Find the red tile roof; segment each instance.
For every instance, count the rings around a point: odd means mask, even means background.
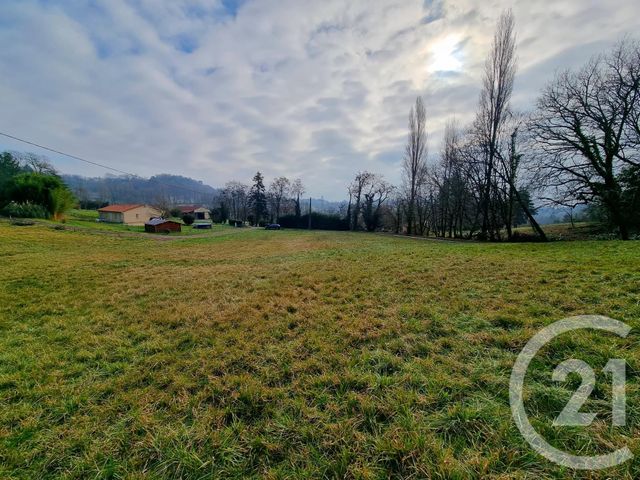
[[[198,209],[203,207],[200,205],[182,205],[177,207],[179,208],[182,213],[191,213]]]
[[[126,212],[126,211],[134,209],[135,208],[142,207],[145,205],[139,204],[121,204],[117,205],[110,205],[99,209],[98,211],[101,212]]]

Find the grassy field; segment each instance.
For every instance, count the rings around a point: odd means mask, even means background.
[[[640,478],[640,385],[638,381],[640,309],[640,243],[611,241],[538,244],[485,244],[429,241],[354,233],[242,230],[234,234],[160,242],[144,237],[117,237],[77,231],[58,231],[47,226],[0,226],[0,478],[444,478]],[[576,314],[603,314],[626,322],[635,329],[625,341],[602,334],[575,334],[561,337],[540,353],[527,377],[527,409],[536,428],[554,445],[581,454],[602,453],[627,444],[637,457],[615,469],[582,474],[558,467],[536,454],[520,436],[510,415],[508,385],[511,368],[522,345],[545,324]],[[580,382],[554,383],[550,377],[555,364],[574,356],[586,360],[599,371],[611,356],[627,359],[627,427],[610,427],[610,384],[603,374],[585,409],[600,413],[591,428],[558,428],[550,425]]]

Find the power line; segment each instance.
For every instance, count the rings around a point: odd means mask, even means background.
[[[61,155],[89,164],[122,174],[144,180],[151,181],[164,186],[180,189],[201,195],[211,195],[212,192],[202,192],[178,185],[162,182],[151,178],[147,179],[139,175],[128,172],[112,167],[77,156],[70,154],[24,139],[0,131],[0,135],[26,144]]]
[[[6,133],[0,132],[0,135],[16,140],[20,142],[34,146],[49,151],[71,158],[90,164],[123,174],[138,177],[140,176],[133,174],[111,167],[95,162],[88,160],[82,158],[71,154],[68,154],[52,148],[44,146],[40,144],[16,137],[12,135]]]

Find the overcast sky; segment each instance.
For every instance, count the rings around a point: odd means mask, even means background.
[[[638,29],[639,0],[476,1],[402,0],[377,1],[287,0],[156,0],[0,1],[0,130],[142,176],[164,173],[183,174],[217,187],[234,178],[248,183],[257,169],[269,180],[275,176],[301,177],[311,195],[333,199],[345,198],[345,186],[359,169],[383,173],[391,182],[399,182],[408,112],[416,96],[423,95],[427,109],[431,156],[438,154],[444,122],[454,115],[462,125],[471,119],[477,103],[482,68],[497,18],[503,9],[512,6],[517,22],[519,68],[514,95],[515,106],[523,110],[532,106],[541,87],[560,69],[578,66],[594,54],[607,49],[618,39]],[[105,170],[49,155],[54,164],[64,172],[104,176]],[[39,151],[0,137],[0,148]]]

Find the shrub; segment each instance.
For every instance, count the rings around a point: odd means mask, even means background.
[[[511,242],[542,242],[542,239],[536,234],[532,233],[528,233],[517,231],[512,234]]]
[[[15,220],[15,219],[11,221],[11,225],[16,226],[31,226],[35,225],[35,222],[31,220]]]
[[[72,193],[59,177],[55,175],[36,173],[24,173],[13,177],[7,189],[7,196],[9,200],[18,204],[23,204],[27,203],[43,206],[48,214],[44,217],[51,217],[58,218],[67,210],[74,206],[75,200]]]
[[[195,218],[193,215],[189,214],[184,214],[182,217],[182,219],[186,226],[187,225],[191,225],[194,223],[195,219]]]
[[[13,201],[3,207],[1,211],[2,215],[11,217],[24,218],[49,218],[49,213],[46,208],[41,205],[28,202],[24,202],[20,203]]]
[[[76,203],[74,196],[70,190],[65,185],[54,189],[50,192],[52,213],[54,218],[59,219],[65,212],[74,207]]]
[[[348,222],[343,218],[337,215],[333,215],[316,212],[311,212],[311,229],[332,230],[349,230]],[[284,228],[308,228],[309,224],[309,214],[298,217],[292,215],[280,216],[278,223]]]
[[[172,208],[169,213],[171,217],[178,218],[180,218],[182,214],[181,210],[178,208]]]

